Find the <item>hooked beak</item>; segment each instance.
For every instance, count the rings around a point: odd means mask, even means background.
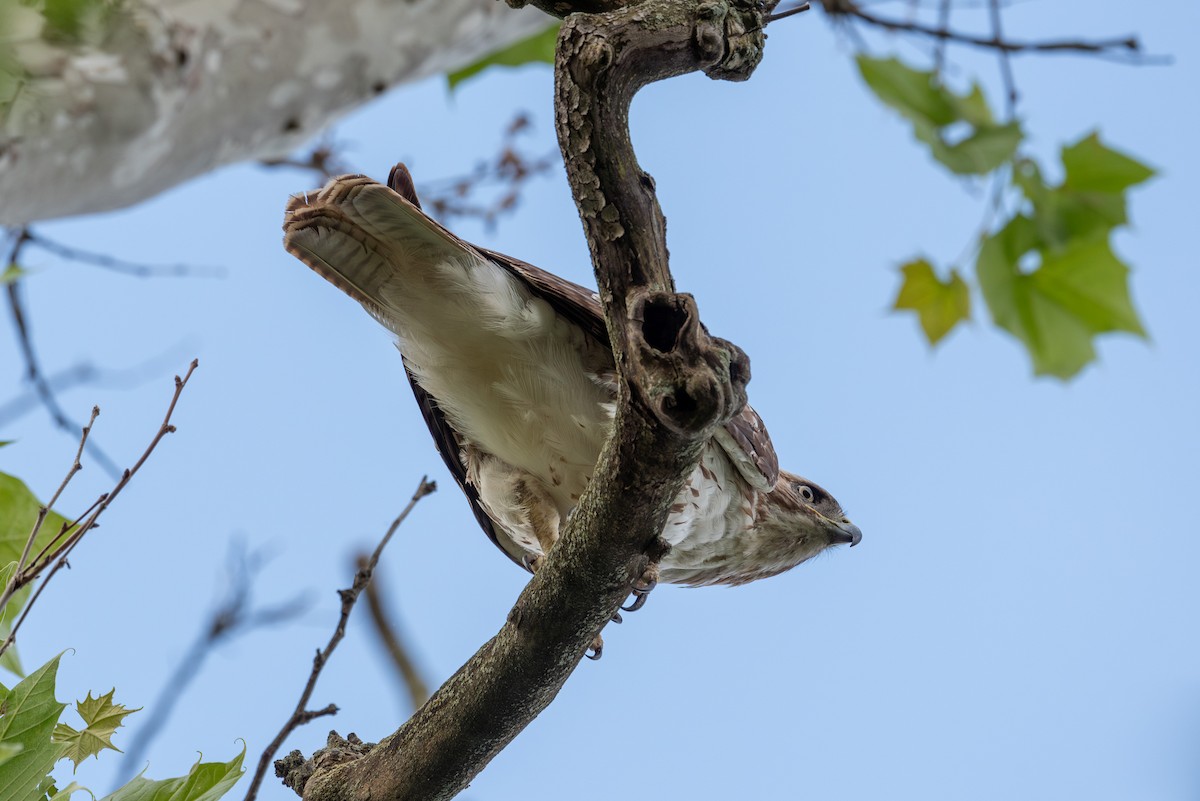
[[[829,537],[833,543],[840,544],[848,544],[852,547],[858,544],[862,538],[862,534],[861,530],[847,519],[843,519],[843,521],[835,523],[838,530]]]

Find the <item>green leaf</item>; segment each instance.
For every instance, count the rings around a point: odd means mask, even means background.
[[[245,753],[245,749],[228,763],[196,763],[186,776],[162,781],[150,781],[139,776],[100,801],[215,801],[227,793],[243,774],[242,764]]]
[[[912,123],[916,138],[930,147],[933,157],[956,174],[981,175],[993,171],[1012,159],[1024,136],[1018,122],[997,124],[981,88],[976,83],[967,94],[954,93],[941,84],[936,73],[914,69],[895,58],[875,59],[860,54],[856,60],[863,79],[881,101],[895,109]],[[968,133],[955,141],[951,136],[958,127],[966,126]]]
[[[864,80],[880,100],[914,122],[924,122],[936,128],[947,127],[962,118],[952,96],[935,79],[933,73],[914,70],[895,58],[875,59],[861,54],[855,58],[861,74]]]
[[[1114,193],[1080,192],[1062,186],[1049,186],[1044,180],[1038,164],[1028,159],[1021,159],[1016,163],[1012,179],[1028,200],[1032,210],[1032,218],[1045,247],[1051,249],[1061,247],[1076,239],[1089,239],[1106,233],[1127,221],[1125,195]]]
[[[1154,170],[1130,157],[1109,148],[1101,143],[1096,131],[1074,144],[1063,148],[1062,159],[1066,175],[1063,186],[1068,189],[1081,192],[1120,193],[1155,176]]]
[[[921,259],[903,265],[900,269],[905,279],[892,307],[897,310],[911,310],[917,313],[921,326],[930,344],[935,344],[948,334],[956,324],[970,318],[970,298],[967,285],[956,270],[952,270],[948,281],[942,281],[927,260]]]
[[[111,737],[122,724],[124,717],[139,710],[128,710],[123,706],[112,702],[115,689],[107,694],[93,699],[90,692],[85,700],[77,702],[77,710],[85,725],[85,729],[77,730],[70,726],[61,723],[54,729],[53,740],[67,745],[66,758],[71,759],[77,769],[80,763],[90,756],[98,756],[101,750],[109,749],[120,752],[111,742]]]
[[[554,63],[555,47],[560,24],[555,24],[541,32],[499,51],[493,53],[463,68],[447,74],[448,86],[452,91],[459,84],[492,66],[519,66],[530,63]]]
[[[1064,248],[1048,253],[1037,249],[1040,243],[1036,224],[1022,214],[984,242],[977,263],[977,273],[982,291],[995,323],[1021,340],[1029,350],[1037,374],[1049,374],[1065,379],[1076,374],[1096,357],[1092,340],[1099,333],[1119,330],[1145,336],[1128,294],[1128,269],[1113,253],[1105,237],[1074,241]],[[1023,271],[1019,264],[1033,252],[1041,257],[1041,265],[1033,271]]]
[[[48,775],[53,766],[63,755],[64,746],[52,741],[52,733],[65,704],[58,703],[53,695],[60,654],[12,688],[0,704],[0,745],[20,746],[20,751],[10,756],[0,772],[0,797],[6,801],[40,801],[44,796]]]
[[[36,498],[20,480],[0,472],[0,566],[4,566],[5,576],[11,577],[10,564],[15,564],[20,558],[36,521],[41,505]],[[14,620],[19,614],[28,598],[31,588],[27,586],[16,593],[0,611],[0,643],[6,637]],[[31,560],[69,522],[55,512],[49,511],[30,552]],[[0,666],[20,675],[20,662],[12,646],[0,656]]]
[[[941,136],[922,140],[931,146],[933,157],[953,172],[962,175],[983,175],[996,169],[1012,159],[1024,136],[1019,124],[1014,122],[1003,125],[976,128],[972,134],[956,144],[948,144]]]
[[[15,282],[28,273],[16,264],[10,264],[0,275],[0,287]]]

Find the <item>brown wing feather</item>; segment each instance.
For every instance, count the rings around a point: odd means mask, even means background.
[[[428,228],[426,233],[478,253],[518,278],[534,295],[543,299],[557,312],[598,340],[607,343],[608,333],[600,302],[593,291],[515,258],[471,244],[453,234],[422,211],[410,176],[404,165],[397,165],[389,177],[389,187],[413,215],[423,218]],[[369,294],[346,278],[343,274],[295,243],[291,231],[308,226],[341,228],[341,214],[336,209],[337,198],[361,185],[374,182],[363,175],[336,177],[310,201],[307,196],[294,196],[288,206],[289,217],[316,216],[303,222],[298,219],[285,223],[287,249],[312,269],[368,308],[375,305]],[[494,523],[482,507],[477,490],[467,482],[458,436],[442,414],[436,399],[420,387],[406,367],[406,373],[424,419],[444,462],[470,502],[474,514],[484,532],[501,551],[517,562],[499,543]],[[767,486],[773,486],[779,475],[778,459],[762,420],[749,405],[724,427],[742,453],[740,461],[749,461],[761,472]],[[731,454],[736,462],[739,454]]]
[[[473,245],[480,253],[522,280],[535,295],[545,300],[559,313],[600,341],[608,342],[609,338],[601,304],[593,291],[515,258]],[[763,489],[769,489],[776,483],[779,473],[778,457],[769,437],[765,424],[753,408],[747,405],[741,412],[727,423],[725,428],[745,457],[762,475],[765,481],[755,482],[747,475],[747,480]],[[737,454],[729,454],[736,459]]]

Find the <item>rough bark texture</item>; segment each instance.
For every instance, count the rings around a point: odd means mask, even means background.
[[[16,225],[42,219],[115,209],[144,199],[223,164],[288,154],[341,115],[394,85],[460,66],[547,26],[547,19],[533,10],[517,13],[492,0],[355,0],[351,2],[318,2],[314,0],[128,0],[82,41],[46,40],[45,20],[37,10],[0,0],[0,47],[10,48],[6,60],[28,76],[17,84],[12,104],[0,103],[0,225]]]
[[[554,698],[591,643],[628,594],[632,583],[662,554],[660,536],[671,503],[712,431],[740,409],[749,372],[744,353],[704,332],[690,296],[675,294],[667,263],[664,222],[650,179],[636,164],[627,128],[628,105],[637,89],[654,80],[699,70],[720,78],[747,78],[762,54],[761,11],[752,0],[649,0],[633,8],[598,15],[569,17],[560,36],[556,74],[556,110],[559,135],[573,189],[589,241],[622,380],[615,430],[602,452],[594,477],[545,563],[520,596],[505,625],[402,728],[357,761],[328,768],[320,764],[302,792],[307,801],[363,799],[444,799],[453,797]]]

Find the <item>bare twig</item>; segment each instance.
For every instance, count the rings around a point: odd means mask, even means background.
[[[1151,61],[1150,57],[1144,56],[1138,38],[1131,36],[1099,40],[1068,39],[1060,40],[1028,41],[1006,40],[994,35],[990,37],[975,35],[953,30],[943,25],[931,26],[915,20],[898,20],[886,18],[866,10],[854,0],[822,0],[823,9],[832,17],[850,17],[892,32],[916,34],[962,45],[971,46],[1014,54],[1036,54],[1079,53],[1101,55],[1122,55],[1142,61]]]
[[[517,145],[518,136],[533,127],[529,115],[520,111],[506,127],[501,147],[497,155],[490,162],[482,162],[466,175],[424,183],[418,188],[423,204],[435,216],[443,220],[459,217],[480,219],[487,225],[493,225],[501,215],[512,212],[517,207],[524,184],[534,177],[548,172],[562,162],[557,148],[536,158],[523,153]],[[471,199],[488,186],[497,187],[496,195],[488,202],[480,203]]]
[[[33,347],[29,327],[20,292],[20,278],[8,283],[6,287],[10,310],[16,331],[19,345],[26,367],[25,374],[56,426],[62,430],[73,434],[81,429],[81,425],[71,419],[61,407],[41,368]],[[114,480],[120,476],[120,471],[116,464],[93,440],[87,443],[87,451]],[[18,264],[24,246],[32,240],[29,228],[25,226],[14,233],[7,264]]]
[[[228,569],[231,577],[227,596],[214,610],[191,646],[171,674],[154,703],[150,705],[151,712],[137,731],[123,758],[120,782],[125,783],[133,776],[148,747],[169,720],[174,708],[213,651],[235,636],[291,620],[301,614],[308,606],[307,600],[300,596],[280,604],[254,610],[252,597],[255,581],[264,563],[258,554],[247,554],[236,540],[230,549]]]
[[[383,600],[378,578],[376,579],[367,585],[365,592],[368,608],[373,625],[399,676],[409,696],[411,709],[415,710],[427,701],[430,694],[428,685],[422,676],[409,652],[410,650],[401,637],[398,629],[389,618],[386,604]],[[357,562],[359,569],[369,566],[369,554],[358,555]]]
[[[944,70],[946,54],[946,48],[947,40],[943,38],[939,38],[935,47],[934,72],[940,76]],[[938,11],[938,27],[942,29],[948,28],[952,4],[953,0],[940,0]],[[910,15],[910,21],[915,21],[915,15]]]
[[[165,265],[146,264],[119,259],[111,256],[66,245],[45,237],[25,227],[25,241],[29,244],[72,262],[88,264],[112,271],[141,278],[160,277],[224,277],[225,269],[218,267],[190,265],[181,263]]]
[[[1018,95],[1009,52],[1005,50],[1000,50],[999,57],[1002,79],[1005,87],[1007,115],[1010,120],[1015,117]],[[993,38],[997,41],[1003,40],[1000,0],[989,0],[989,9]]]
[[[46,568],[53,563],[49,573],[44,577],[5,640],[0,645],[1,654],[15,641],[16,635],[37,600],[47,585],[62,568],[69,566],[68,558],[73,549],[90,530],[95,527],[99,518],[129,483],[166,435],[175,431],[171,419],[181,394],[192,374],[198,366],[198,361],[193,359],[184,377],[175,376],[175,390],[161,425],[149,444],[133,467],[125,470],[111,491],[100,496],[83,516],[72,523],[64,525],[57,535],[29,565],[15,573],[10,583],[14,592],[36,580]],[[38,517],[44,522],[45,513]]]
[[[182,343],[170,347],[158,354],[132,366],[119,368],[99,367],[90,362],[83,361],[46,376],[46,382],[56,394],[85,385],[91,385],[103,388],[133,389],[159,378],[181,360],[184,347]],[[28,388],[0,404],[0,427],[10,424],[42,405],[35,388]]]
[[[49,513],[73,478],[82,468],[81,457],[93,425],[100,412],[99,407],[93,407],[89,423],[82,430],[79,444],[72,464],[57,490],[49,500],[39,508],[34,523],[12,575],[0,594],[0,612],[2,612],[15,593],[23,586],[19,581],[22,573],[30,563],[29,557]],[[5,648],[0,648],[1,654]]]
[[[309,677],[292,714],[260,757],[258,765],[245,796],[245,801],[253,801],[274,756],[282,746],[287,737],[297,728],[319,717],[335,714],[338,708],[332,704],[318,710],[309,710],[307,706],[322,671],[339,643],[343,639],[349,617],[360,595],[369,583],[383,550],[399,527],[419,501],[436,490],[436,484],[423,476],[410,501],[392,523],[372,554],[367,564],[357,569],[351,588],[339,591],[341,609],[337,625],[325,648],[317,651]]]
[[[318,144],[304,156],[295,158],[291,157],[268,159],[264,159],[259,162],[263,167],[276,168],[282,167],[315,172],[320,176],[321,180],[327,180],[339,174],[350,172],[337,153],[338,144],[328,138]]]

